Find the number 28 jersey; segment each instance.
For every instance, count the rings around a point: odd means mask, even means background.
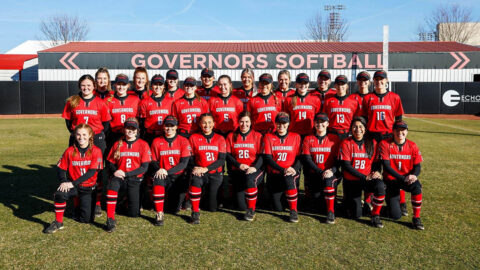
[[[362,174],[367,175],[371,173],[372,165],[376,160],[376,143],[373,139],[373,152],[371,156],[372,157],[368,157],[365,146],[365,142],[360,143],[355,141],[352,136],[342,141],[339,151],[339,160],[344,161],[349,161],[352,167],[356,170]],[[352,175],[346,171],[344,171],[344,178],[350,180],[359,180],[358,178]]]
[[[132,143],[128,143],[124,140],[121,141],[120,150],[120,156],[118,160],[115,159],[114,156],[120,142],[116,141],[110,152],[107,159],[110,163],[111,162],[116,165],[118,169],[125,172],[129,172],[135,170],[140,167],[142,163],[151,162],[151,153],[150,149],[148,145],[143,139],[138,139]],[[142,178],[143,174],[137,176]]]

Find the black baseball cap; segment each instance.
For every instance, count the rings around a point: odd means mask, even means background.
[[[151,80],[151,83],[152,85],[158,83],[164,84],[165,82],[165,80],[163,76],[158,74],[156,75],[154,75]]]
[[[296,83],[309,83],[309,76],[305,73],[301,73],[296,76]]]
[[[164,122],[164,126],[165,125],[177,126],[178,124],[178,122],[176,118],[171,115],[169,115],[165,118]]]
[[[117,83],[123,83],[128,84],[129,82],[128,76],[120,75],[122,76],[117,76],[115,79],[115,83],[114,81],[115,85]]]
[[[270,84],[273,83],[273,79],[271,75],[267,73],[263,73],[265,74],[260,75],[259,80],[259,82],[262,82]]]
[[[178,79],[178,73],[175,69],[171,69],[167,71],[166,76],[167,79],[170,78]]]
[[[342,83],[348,83],[348,80],[346,76],[344,75],[340,75],[336,77],[335,80],[335,84]]]
[[[358,80],[360,80],[364,79],[365,80],[370,80],[370,76],[368,72],[364,71],[363,71],[359,73],[358,73],[356,78],[358,82]]]
[[[383,78],[387,78],[387,74],[385,70],[378,70],[380,71],[376,71],[374,74],[373,78],[377,78],[378,77]]]
[[[189,77],[185,79],[183,85],[191,85],[195,86],[196,85],[196,81],[195,78],[191,77]]]
[[[278,115],[275,118],[275,123],[289,123],[290,121],[290,119],[287,113],[287,115],[280,114],[276,114]]]
[[[402,128],[408,129],[408,126],[406,122],[402,120],[399,120],[395,122],[393,126],[393,129]]]
[[[321,70],[318,75],[318,78],[322,77],[326,77],[327,79],[331,79],[331,75],[329,71],[327,70]]]
[[[214,75],[214,71],[212,69],[208,68],[204,68],[203,70],[202,68],[201,75],[202,77],[205,76],[213,77]]]
[[[127,128],[129,127],[134,128],[138,130],[139,130],[139,126],[137,122],[133,121],[127,121],[124,123],[124,127]]]
[[[315,122],[322,121],[320,122],[329,121],[329,119],[326,113],[317,113],[314,118],[314,119]]]

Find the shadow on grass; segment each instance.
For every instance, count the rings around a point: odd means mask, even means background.
[[[467,133],[449,132],[432,131],[418,130],[412,129],[408,131],[413,132],[426,133],[437,134],[454,135],[471,136],[480,136],[480,135],[478,132],[477,134]]]
[[[3,165],[3,168],[11,172],[0,172],[0,202],[4,205],[12,210],[13,215],[21,219],[46,226],[50,223],[48,223],[34,216],[36,216],[45,212],[53,212],[53,204],[44,200],[53,200],[53,195],[57,187],[58,183],[56,175],[55,164],[47,167],[36,165],[28,165],[29,168],[22,168],[10,165]],[[52,213],[52,221],[54,216]]]

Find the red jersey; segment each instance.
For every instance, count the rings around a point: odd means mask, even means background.
[[[68,172],[68,176],[71,181],[74,182],[81,176],[91,169],[98,170],[103,169],[103,164],[102,153],[99,147],[93,146],[91,150],[87,150],[84,155],[80,153],[75,145],[71,146],[64,152],[57,165],[59,168]],[[82,183],[78,186],[85,187],[91,187],[95,185],[97,180],[97,171],[93,176]]]
[[[421,153],[417,145],[413,142],[407,139],[403,145],[397,145],[392,137],[391,139],[380,141],[378,148],[378,155],[380,160],[390,161],[390,166],[399,174],[404,176],[408,174],[413,169],[414,165],[420,164],[423,160]],[[384,171],[383,174],[385,180],[396,180],[393,176]]]
[[[286,98],[294,95],[296,91],[294,89],[290,89],[286,91],[281,91],[278,89],[274,91],[274,93],[279,99],[282,104],[286,99]]]
[[[114,95],[114,91],[110,91],[106,90],[105,92],[99,92],[97,88],[94,92],[94,94],[97,98],[98,97],[103,100],[106,101],[110,98],[112,98]]]
[[[262,135],[254,130],[250,130],[245,136],[235,132],[231,133],[227,136],[226,145],[226,152],[230,154],[241,164],[245,164],[251,167],[256,160],[257,156],[261,154],[261,145]]]
[[[119,141],[115,142],[114,146],[112,147],[107,159],[109,161],[116,165],[118,169],[127,172],[133,171],[139,168],[141,164],[147,162],[151,162],[151,152],[147,142],[141,139],[137,139],[132,143],[128,143],[124,140],[121,141],[120,152],[120,158],[117,160],[114,159],[114,155],[118,146]],[[137,176],[142,177],[143,173]]]
[[[243,86],[239,88],[235,88],[232,92],[232,94],[238,98],[243,102],[244,106],[244,110],[247,109],[247,105],[249,100],[254,96],[254,90],[253,88],[249,90],[248,91],[243,88]]]
[[[127,91],[127,94],[130,95],[135,96],[141,100],[142,100],[149,97],[152,93],[152,91],[150,90],[137,91],[136,89],[131,89]]]
[[[209,101],[209,109],[212,114],[214,118],[215,125],[215,129],[221,131],[219,132],[226,133],[235,130],[238,126],[238,116],[243,110],[243,103],[235,96],[231,95],[226,98],[219,95],[215,97],[211,97]]]
[[[284,109],[290,116],[290,123],[289,130],[302,135],[311,134],[313,130],[314,124],[314,118],[316,113],[320,112],[321,107],[319,98],[315,96],[308,93],[302,97],[296,93],[294,96],[288,97],[284,103]],[[294,107],[294,102],[296,103]]]
[[[321,141],[320,138],[315,135],[309,135],[304,138],[302,148],[302,155],[309,155],[312,157],[312,161],[322,170],[331,169],[334,165],[336,159],[338,155],[339,142],[338,137],[326,134]]]
[[[366,152],[365,145],[364,141],[360,146],[353,138],[354,137],[349,137],[341,142],[339,152],[339,160],[345,161],[349,161],[354,169],[366,176],[371,173],[372,169],[372,165],[376,160],[376,142],[377,141],[373,140],[373,147],[374,151],[371,157],[369,158]],[[345,170],[343,173],[344,178],[348,180],[359,180],[358,178],[352,175]]]
[[[138,108],[140,103],[140,99],[136,96],[132,95],[127,95],[126,97],[120,98],[115,95],[112,99],[107,102],[110,114],[112,118],[110,123],[110,127],[112,131],[118,133],[122,132],[125,120],[131,117],[138,117]]]
[[[170,91],[166,90],[165,93],[167,96],[171,98],[175,101],[182,98],[185,94],[185,91],[183,89],[179,88],[178,89],[174,91]]]
[[[197,86],[196,93],[201,97],[208,101],[211,97],[215,97],[220,95],[220,90],[218,86],[216,85],[210,88],[206,88],[202,85],[203,86]]]
[[[350,96],[355,99],[359,104],[361,114],[362,112],[363,114],[363,103],[364,97],[369,93],[365,94],[361,94],[358,92],[356,92],[350,95]]]
[[[176,135],[170,143],[167,140],[164,136],[162,136],[155,138],[152,144],[152,160],[159,162],[160,167],[168,171],[179,164],[181,158],[187,157],[191,157],[191,148],[189,140],[181,136]],[[181,171],[175,174],[180,174],[184,171]]]
[[[297,157],[300,153],[301,145],[301,137],[297,133],[289,132],[284,139],[279,138],[275,133],[269,133],[264,136],[263,143],[263,154],[272,155],[274,161],[280,166],[285,169],[293,166]],[[267,165],[267,171],[272,173],[279,173],[279,172]]]
[[[177,118],[178,122],[178,128],[188,133],[192,133],[198,131],[199,129],[197,122],[201,114],[208,112],[208,103],[204,99],[195,97],[191,99],[187,99],[184,95],[184,97],[175,101],[174,102],[172,108],[172,114]]]
[[[266,133],[275,131],[275,123],[274,123],[276,115],[282,110],[282,104],[280,99],[276,98],[273,94],[266,95],[268,96],[257,95],[249,100],[247,107],[247,110],[251,112],[252,118],[252,127],[255,131],[260,132],[264,134]]]
[[[163,122],[166,116],[172,114],[173,99],[164,94],[161,97],[157,98],[151,96],[141,101],[139,107],[139,117],[145,119],[144,124],[147,132],[157,134],[163,132]]]
[[[331,88],[325,91],[321,91],[317,88],[316,88],[310,92],[312,95],[316,96],[320,99],[321,103],[321,108],[319,109],[322,109],[325,102],[327,100],[332,97],[336,95],[337,91],[335,90],[337,89]]]
[[[364,98],[362,107],[363,113],[361,114],[368,118],[367,128],[369,132],[392,133],[393,125],[395,121],[395,117],[404,115],[404,113],[401,101],[399,95],[395,93],[391,92],[387,92],[383,94],[379,95],[374,92],[367,94]]]
[[[207,139],[204,135],[199,133],[195,133],[190,136],[190,141],[194,158],[195,165],[202,167],[206,167],[218,160],[219,153],[226,153],[226,143],[224,137],[218,134],[214,133],[212,139]],[[221,165],[221,166],[208,172],[209,173],[222,172],[224,164]]]
[[[87,102],[82,98],[76,108],[72,108],[69,101],[66,105],[62,114],[62,118],[72,121],[71,129],[73,130],[77,125],[83,123],[87,124],[91,126],[95,134],[102,133],[104,126],[103,128],[102,122],[106,122],[111,120],[110,114],[106,104],[103,100],[95,96]]]
[[[351,122],[354,116],[357,116],[361,114],[358,102],[352,96],[348,96],[340,97],[336,95],[325,101],[323,108],[323,112],[327,114],[329,119],[329,129],[348,131],[350,127]]]

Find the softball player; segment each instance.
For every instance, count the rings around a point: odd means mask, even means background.
[[[289,88],[290,86],[291,79],[290,72],[287,70],[281,70],[278,75],[278,87],[274,92],[274,93],[280,100],[282,104],[287,97],[294,95],[295,91],[295,90]]]
[[[398,219],[403,215],[400,206],[400,190],[404,190],[411,193],[411,200],[413,212],[412,224],[415,229],[423,230],[424,228],[420,218],[420,214],[422,201],[422,187],[418,179],[421,169],[420,163],[423,161],[420,151],[415,143],[407,139],[408,130],[408,126],[406,122],[399,120],[394,123],[393,128],[393,138],[381,141],[379,144],[379,157],[383,165],[383,175],[386,186],[387,203],[392,219]]]
[[[336,94],[336,90],[331,88],[329,88],[331,84],[331,75],[329,71],[327,70],[324,70],[320,71],[317,77],[317,81],[318,85],[311,93],[319,98],[321,102],[321,109],[323,109],[323,105],[325,101]]]
[[[350,95],[355,99],[356,99],[360,106],[360,110],[363,110],[363,100],[365,96],[369,93],[370,81],[370,76],[368,72],[364,71],[358,73],[356,79],[356,83],[358,87],[358,91]]]
[[[213,70],[208,68],[204,68],[201,72],[201,81],[202,85],[197,87],[196,93],[201,97],[208,101],[211,97],[214,97],[220,94],[220,90],[218,85],[214,85],[215,75],[214,77],[214,72]]]
[[[166,92],[168,96],[176,101],[184,96],[185,92],[183,89],[178,88],[179,80],[177,71],[173,69],[169,69],[171,70],[168,70],[165,77],[166,77],[166,84],[167,90]]]
[[[246,110],[249,99],[251,98],[257,94],[257,90],[255,85],[254,76],[254,72],[251,68],[246,68],[242,70],[241,74],[241,78],[242,86],[233,90],[233,95],[240,99],[243,102],[244,106],[244,110],[245,108]]]
[[[116,229],[115,212],[119,189],[126,189],[128,200],[128,214],[132,217],[138,217],[140,214],[140,185],[142,181],[144,173],[146,172],[151,161],[151,154],[150,149],[147,143],[139,138],[139,124],[137,118],[128,118],[124,124],[125,137],[117,141],[112,148],[107,159],[107,165],[113,174],[107,189],[106,197],[107,201],[107,219],[106,228],[108,232],[112,232]]]
[[[155,225],[160,226],[164,224],[164,206],[165,194],[168,193],[168,200],[170,207],[175,213],[179,211],[188,189],[188,180],[184,175],[184,171],[187,165],[191,155],[191,147],[188,139],[181,136],[177,136],[176,132],[178,124],[176,118],[170,115],[166,117],[163,125],[164,133],[159,137],[155,138],[152,144],[152,167],[155,172],[153,180],[153,199],[154,207],[156,212]]]
[[[199,224],[200,220],[200,214],[199,210],[202,191],[207,189],[208,199],[208,204],[206,208],[210,211],[217,211],[217,197],[219,188],[223,180],[223,167],[225,163],[226,153],[226,143],[224,138],[220,135],[213,132],[214,124],[213,114],[205,113],[200,116],[199,121],[201,129],[201,133],[196,133],[190,136],[190,142],[192,147],[194,166],[192,173],[191,183],[189,189],[190,200],[192,205],[192,212],[191,219],[193,224]]]
[[[96,88],[94,94],[96,96],[104,100],[108,99],[109,97],[113,96],[114,93],[111,87],[111,85],[110,76],[107,68],[105,67],[101,67],[103,68],[99,68],[95,74]]]
[[[77,197],[79,204],[78,210],[79,216],[79,221],[87,223],[94,220],[91,214],[92,208],[92,193],[95,188],[98,170],[103,168],[102,151],[92,143],[94,134],[92,129],[88,124],[81,123],[75,127],[74,131],[75,139],[75,143],[66,150],[57,164],[58,175],[61,183],[54,195],[55,219],[43,232],[49,234],[53,233],[60,229],[63,229],[63,217],[66,206],[66,201],[72,197]]]
[[[380,175],[380,163],[377,159],[376,152],[376,142],[365,136],[366,130],[366,122],[364,118],[358,116],[353,118],[351,125],[351,130],[352,136],[342,141],[340,146],[339,155],[339,160],[341,161],[343,176],[343,187],[346,205],[348,210],[353,218],[359,218],[362,214],[361,195],[363,190],[374,194],[373,201],[373,209],[371,213],[371,221],[373,226],[379,228],[384,228],[380,218],[380,212],[385,196],[385,187]]]
[[[273,87],[273,79],[271,75],[267,73],[263,73],[259,78],[259,93],[255,96],[250,99],[247,104],[247,111],[251,112],[252,119],[253,129],[258,132],[264,134],[275,131],[275,127],[274,120],[277,114],[281,111],[282,107],[281,100],[277,96],[272,93]]]
[[[133,87],[128,92],[129,95],[136,95],[139,99],[143,99],[148,97],[151,94],[149,90],[148,74],[146,69],[143,67],[137,67],[134,72],[133,79]]]
[[[233,185],[238,209],[246,212],[243,218],[248,221],[253,221],[255,216],[255,212],[258,190],[258,185],[262,183],[264,174],[262,169],[263,159],[261,153],[261,145],[262,135],[251,129],[251,114],[247,111],[243,111],[239,116],[239,127],[234,132],[229,134],[227,138],[227,166],[229,171],[229,175]]]
[[[289,220],[294,223],[298,222],[297,202],[298,198],[297,183],[301,166],[299,157],[301,145],[301,139],[299,135],[292,132],[288,132],[288,128],[290,120],[288,113],[282,112],[275,117],[276,132],[266,134],[263,139],[263,151],[265,162],[267,166],[267,187],[272,198],[275,211],[283,211],[281,200],[281,196],[284,191],[289,207],[290,213]]]

